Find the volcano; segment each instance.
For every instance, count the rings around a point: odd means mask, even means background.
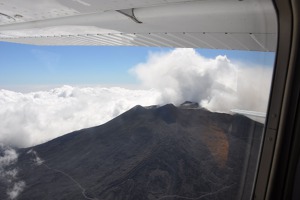
[[[152,106],[148,107],[136,106],[110,121],[102,125],[73,132],[36,146],[17,150],[19,156],[18,161],[13,165],[19,170],[18,178],[27,184],[17,199],[24,200],[47,200],[62,199],[69,200],[86,199],[103,200],[118,199],[122,200],[201,199],[242,199],[250,196],[254,179],[258,157],[263,125],[244,116],[216,113],[200,108],[196,104],[186,103],[179,107],[169,104],[162,106]],[[6,193],[2,192],[0,199],[7,199]]]

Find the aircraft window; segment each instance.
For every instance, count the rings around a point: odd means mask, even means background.
[[[82,168],[78,166],[70,174],[84,180],[80,173],[86,174],[85,169],[94,172],[100,170],[115,171],[112,178],[108,176],[107,184],[112,180],[123,177],[121,186],[112,186],[100,194],[94,193],[89,195],[109,195],[118,188],[116,195],[122,196],[127,187],[132,187],[133,193],[138,188],[146,192],[149,197],[158,198],[197,198],[202,196],[208,199],[229,199],[250,197],[253,185],[263,132],[263,128],[273,68],[274,53],[193,49],[151,49],[152,53],[147,59],[148,49],[133,47],[119,50],[118,56],[130,52],[145,50],[145,60],[136,65],[131,65],[130,62],[136,62],[136,58],[131,61],[121,61],[117,65],[113,59],[115,54],[108,59],[118,66],[129,65],[129,75],[112,74],[116,69],[99,71],[100,65],[93,67],[81,67],[92,57],[97,61],[98,51],[107,51],[106,47],[95,48],[83,61],[83,54],[80,59],[73,58],[87,49],[80,47],[73,47],[72,53],[68,52],[69,47],[40,47],[5,44],[0,44],[11,48],[13,54],[18,48],[26,49],[35,61],[26,58],[26,60],[1,59],[3,64],[12,65],[13,71],[2,67],[1,112],[1,139],[3,143],[36,150],[41,160],[58,170],[67,171],[70,164],[58,164],[68,158],[61,151],[80,154],[95,151],[94,155],[90,155],[92,160],[83,161],[72,158],[76,162],[85,162]],[[113,127],[102,126],[75,132],[89,135],[98,130],[100,135],[105,139],[94,144],[83,137],[77,139],[87,146],[80,153],[77,147],[67,143],[65,147],[61,140],[69,141],[69,134],[49,143],[52,148],[46,146],[32,147],[73,131],[99,125],[119,115],[119,117],[109,122]],[[130,88],[124,86],[102,86],[100,80],[125,82],[132,77]],[[56,161],[52,164],[44,148],[50,148]],[[98,152],[101,160],[95,159],[97,150],[92,150],[99,145],[105,152]],[[255,58],[255,61],[243,59],[239,60],[238,55],[247,58]],[[73,85],[72,81],[83,81],[78,85]],[[52,86],[53,81],[57,84],[66,84],[63,86]],[[90,177],[92,184],[96,182],[95,178]],[[143,188],[134,185],[139,182]],[[133,107],[140,104],[144,107]],[[99,172],[99,177],[105,176]],[[26,65],[26,69],[19,68]],[[136,76],[140,81],[134,80]],[[121,114],[131,108],[127,113]],[[106,80],[107,75],[110,80]]]
[[[50,36],[43,37],[47,32],[37,32],[41,37],[29,37],[30,41],[37,41],[39,45],[18,44],[27,42],[27,34],[32,34],[32,30],[26,30],[25,34],[10,43],[9,33],[16,37],[16,32],[0,32],[0,48],[6,51],[0,55],[0,199],[144,199],[157,200],[180,199],[252,199],[253,192],[263,137],[274,67],[277,34],[275,10],[269,1],[261,1],[260,7],[255,6],[258,1],[245,1],[250,6],[255,7],[255,14],[245,9],[245,21],[253,23],[246,26],[258,28],[257,32],[231,33],[230,29],[221,33],[217,32],[151,33],[146,35],[134,33],[134,36],[111,35],[103,37],[98,35],[78,35],[72,39],[63,36],[51,41]],[[42,45],[47,39],[54,44],[64,40],[75,46],[48,46]],[[134,37],[137,47],[128,47],[121,42],[130,41]],[[105,46],[85,46],[86,42],[105,42]],[[147,23],[138,15],[143,11],[136,10],[135,15],[142,25]],[[188,47],[195,46],[195,48],[173,48],[173,46]],[[144,47],[142,46],[172,46],[170,47]],[[72,15],[73,11],[68,9],[68,15]],[[82,4],[86,1],[73,1]],[[52,26],[50,33],[56,31]],[[23,20],[21,16],[17,20]]]

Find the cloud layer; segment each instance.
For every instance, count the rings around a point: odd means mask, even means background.
[[[65,86],[51,90],[27,93],[21,93],[5,90],[0,90],[0,142],[20,147],[26,147],[39,144],[75,130],[98,125],[104,123],[136,105],[147,105],[171,103],[179,104],[187,100],[197,102],[211,111],[228,112],[232,109],[238,109],[265,112],[267,107],[272,71],[271,67],[261,66],[249,66],[244,63],[232,62],[225,56],[218,56],[211,60],[198,54],[192,49],[176,49],[169,52],[152,54],[145,63],[141,63],[129,70],[140,79],[142,85],[148,90],[133,90],[116,87],[109,88],[97,87],[77,87]]]
[[[0,90],[0,141],[6,144],[21,147],[26,147],[39,144],[72,131],[98,125],[108,121],[125,111],[138,104],[143,105],[151,105],[155,103],[154,99],[156,99],[157,93],[152,90],[130,90],[116,87],[112,88],[107,88],[89,87],[83,88],[67,86],[50,90],[23,94],[6,90]]]

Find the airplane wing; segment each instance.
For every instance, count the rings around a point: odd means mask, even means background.
[[[262,112],[253,111],[245,110],[236,109],[232,109],[231,112],[244,115],[249,116],[255,117],[266,118],[266,113]]]
[[[38,45],[93,45],[116,46],[149,46],[172,47],[183,47],[217,49],[264,51],[276,51],[277,31],[276,17],[271,2],[264,0],[154,0],[149,1],[143,0],[30,0],[0,0],[0,41]]]

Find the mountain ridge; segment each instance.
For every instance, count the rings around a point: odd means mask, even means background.
[[[83,194],[92,199],[165,199],[196,198],[200,197],[204,199],[215,198],[238,199],[242,174],[248,166],[240,167],[245,161],[245,154],[253,155],[250,159],[255,159],[259,151],[248,145],[258,140],[263,128],[261,124],[239,115],[231,115],[223,113],[213,113],[204,109],[186,109],[169,104],[163,106],[147,108],[136,106],[103,125],[75,131],[42,144],[29,148],[18,150],[19,156],[16,166],[20,169],[19,178],[26,182],[26,187],[17,199],[86,199]],[[33,162],[38,158],[44,162],[38,164]],[[246,178],[250,179],[254,172],[250,171]],[[77,181],[84,191],[78,187],[72,179]],[[31,149],[37,154],[28,153]]]

